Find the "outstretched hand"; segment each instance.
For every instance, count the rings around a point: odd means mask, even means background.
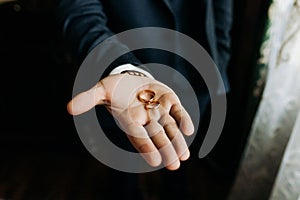
[[[183,135],[191,135],[194,131],[194,127],[191,118],[181,104],[177,96],[172,89],[160,82],[146,77],[137,76],[125,74],[111,75],[103,79],[92,88],[75,96],[67,105],[68,112],[73,115],[79,115],[90,110],[97,105],[105,105],[116,120],[121,128],[127,135],[130,141],[137,150],[151,166],[158,166],[162,162],[167,169],[171,170],[175,170],[179,168],[180,162],[188,159],[190,155],[189,150]],[[153,106],[148,107],[147,102],[143,102],[139,96],[155,102]]]

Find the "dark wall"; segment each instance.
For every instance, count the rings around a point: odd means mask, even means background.
[[[70,56],[69,56],[59,32],[58,33],[52,12],[53,6],[52,2],[42,1],[19,1],[0,5],[0,55],[1,77],[0,81],[1,93],[0,103],[1,107],[1,133],[0,138],[1,146],[11,147],[12,145],[16,147],[19,145],[29,147],[33,145],[39,145],[43,146],[48,144],[52,147],[61,143],[68,144],[78,141],[73,132],[72,120],[66,111],[66,104],[70,97],[73,73],[76,73]]]

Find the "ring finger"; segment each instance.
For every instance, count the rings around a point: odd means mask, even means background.
[[[159,151],[162,157],[164,165],[165,165],[167,169],[171,170],[175,170],[179,168],[180,164],[179,157],[178,159],[177,153],[172,144],[172,143],[169,138],[166,134],[164,129],[156,120],[150,122],[149,124],[144,127],[147,131],[154,144]]]

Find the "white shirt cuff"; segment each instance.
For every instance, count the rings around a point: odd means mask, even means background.
[[[143,73],[144,74],[149,78],[154,79],[154,77],[148,72],[147,71],[137,67],[131,64],[123,64],[125,65],[121,65],[112,70],[109,75],[118,74],[122,74],[120,73],[127,70],[131,70]]]

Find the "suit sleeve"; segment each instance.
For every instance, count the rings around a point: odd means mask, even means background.
[[[213,1],[214,5],[215,27],[217,42],[218,53],[219,59],[219,63],[222,67],[226,68],[231,57],[231,32],[233,17],[233,4],[232,0],[215,0]]]
[[[94,49],[100,43],[114,34],[107,26],[107,18],[100,0],[58,0],[56,9],[55,13],[57,18],[59,28],[61,29],[63,36],[66,40],[70,47],[77,61],[80,63],[83,61],[90,51]],[[107,55],[111,51],[118,51],[127,50],[128,52],[128,47],[116,40],[115,41],[109,42],[105,48],[103,48],[103,52],[99,51],[99,57]],[[117,66],[128,63],[135,65],[141,64],[139,60],[131,53],[127,53],[122,56],[113,63],[110,67],[111,69]]]

